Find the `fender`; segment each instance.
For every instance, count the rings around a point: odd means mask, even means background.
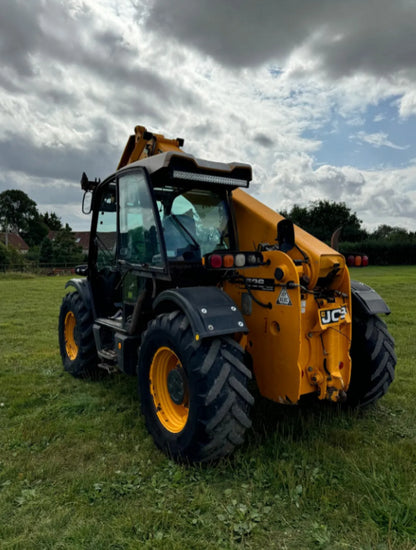
[[[351,280],[352,308],[371,315],[378,314],[390,314],[391,310],[386,303],[376,291],[369,286],[359,281]]]
[[[76,289],[79,293],[85,305],[89,310],[93,312],[94,319],[96,317],[93,303],[92,294],[89,282],[87,279],[71,279],[65,283],[65,288],[72,287]]]
[[[247,333],[248,329],[241,313],[232,299],[223,291],[216,287],[185,287],[165,290],[156,298],[153,304],[153,308],[156,314],[172,311],[179,308],[185,314],[189,320],[196,340],[221,335],[239,333]]]

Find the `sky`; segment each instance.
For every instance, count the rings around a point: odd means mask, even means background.
[[[247,162],[253,166],[253,180],[249,192],[275,210],[288,210],[295,204],[304,206],[321,199],[346,203],[370,231],[383,223],[416,232],[416,0],[174,0],[0,0],[0,190],[21,189],[35,201],[40,212],[52,211],[75,230],[89,230],[89,218],[81,213],[82,191],[79,183],[82,172],[102,179],[114,172],[127,140],[137,123],[169,138],[184,137],[184,150],[198,157],[225,162]]]

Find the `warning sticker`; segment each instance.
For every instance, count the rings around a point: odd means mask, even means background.
[[[291,306],[292,304],[288,293],[286,289],[287,288],[282,288],[276,303],[280,305],[284,305]]]

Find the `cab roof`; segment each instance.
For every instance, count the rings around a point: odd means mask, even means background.
[[[170,178],[193,182],[197,181],[234,187],[248,187],[249,183],[252,179],[252,167],[248,164],[234,162],[230,163],[215,162],[197,158],[192,155],[178,151],[170,151],[158,154],[136,161],[125,166],[117,172],[120,172],[137,167],[144,167],[152,177],[153,180],[166,175]]]

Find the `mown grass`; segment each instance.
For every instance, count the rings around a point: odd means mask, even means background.
[[[316,548],[346,549],[416,549],[416,444],[415,317],[416,267],[390,267],[353,270],[353,277],[373,285],[388,302],[393,312],[386,320],[395,339],[399,359],[395,383],[377,406],[363,413],[340,411],[337,407],[319,403],[304,403],[296,407],[282,407],[259,399],[253,414],[254,426],[247,436],[247,443],[230,458],[210,467],[188,467],[174,464],[155,448],[139,413],[135,379],[118,374],[95,382],[75,380],[62,371],[57,342],[57,319],[65,278],[0,276],[0,547],[6,549],[226,549],[245,548],[305,549]]]

